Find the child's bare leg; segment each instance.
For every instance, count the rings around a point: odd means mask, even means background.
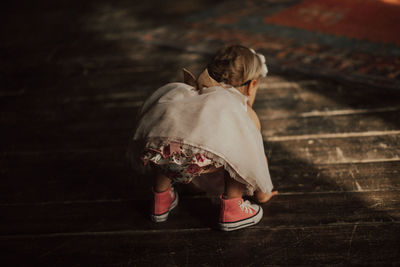
[[[160,173],[157,173],[157,174],[154,181],[154,191],[158,193],[161,193],[165,191],[170,187],[171,183],[171,179],[170,179],[166,176]]]
[[[237,181],[230,177],[229,173],[225,171],[224,178],[225,184],[224,197],[229,199],[230,198],[242,197],[243,196],[243,192],[245,188],[245,185]]]
[[[254,194],[254,196],[257,202],[261,203],[265,203],[269,201],[272,197],[278,194],[278,191],[272,191],[270,194],[262,192],[263,191],[257,190],[256,190]]]

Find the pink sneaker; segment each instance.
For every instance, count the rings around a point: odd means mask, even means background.
[[[151,216],[151,218],[153,222],[162,222],[167,220],[168,218],[169,212],[177,206],[178,202],[178,194],[175,192],[173,187],[171,187],[165,191],[161,193],[156,193],[153,188],[154,201],[153,208]]]
[[[231,231],[251,226],[256,224],[260,221],[263,216],[263,212],[262,207],[256,204],[252,204],[248,201],[244,201],[241,197],[237,198],[228,199],[224,199],[220,195],[221,203],[220,221],[219,225],[221,230],[226,231]]]

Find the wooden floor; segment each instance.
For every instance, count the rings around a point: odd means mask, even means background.
[[[3,22],[1,47],[0,102],[1,147],[0,162],[0,266],[320,266],[400,266],[400,90],[373,88],[355,84],[342,84],[310,77],[271,73],[262,83],[255,106],[261,120],[266,151],[270,161],[271,176],[280,195],[264,207],[264,218],[258,226],[230,233],[218,231],[216,226],[219,209],[217,196],[194,194],[189,187],[180,187],[182,198],[179,207],[172,212],[168,223],[153,224],[148,217],[150,198],[150,178],[132,173],[127,164],[125,153],[134,118],[138,108],[147,95],[166,82],[180,80],[180,67],[187,67],[195,72],[199,72],[207,60],[204,55],[170,48],[143,44],[125,34],[119,38],[107,39],[107,33],[148,27],[168,21],[177,14],[206,5],[207,1],[180,1],[174,6],[159,4],[161,11],[146,2],[118,12],[132,12],[131,24],[106,25],[98,22],[108,16],[118,16],[115,3],[100,1],[41,1],[7,5],[1,12]]]

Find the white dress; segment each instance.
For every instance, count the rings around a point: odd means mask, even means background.
[[[236,89],[232,87],[227,88],[220,86],[206,87],[199,90],[189,85],[182,83],[170,83],[157,90],[144,104],[140,111],[136,129],[132,138],[135,148],[139,155],[147,143],[167,143],[171,142],[178,143],[185,147],[201,153],[224,167],[229,173],[231,177],[246,185],[248,195],[252,195],[258,189],[269,194],[273,188],[265,156],[262,137],[259,131],[247,113],[247,97],[243,95]]]

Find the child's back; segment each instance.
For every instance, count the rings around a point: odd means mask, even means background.
[[[251,107],[254,101],[258,85],[258,77],[267,71],[262,58],[247,48],[240,46],[232,46],[219,51],[212,61],[198,79],[186,72],[186,83],[171,83],[157,90],[143,105],[133,138],[138,156],[144,164],[156,169],[158,173],[154,184],[154,205],[152,217],[154,221],[165,221],[170,210],[177,205],[177,195],[170,186],[171,181],[188,182],[195,178],[200,180],[203,174],[212,172],[223,167],[225,171],[225,187],[224,194],[221,198],[222,207],[220,222],[222,230],[233,230],[257,223],[262,218],[262,210],[260,206],[245,202],[241,199],[244,189],[251,196],[256,190],[256,197],[263,201],[268,200],[273,187],[270,178],[257,116]],[[236,207],[239,200],[240,204],[238,211],[231,214],[230,206]],[[247,211],[243,214],[239,210]]]

